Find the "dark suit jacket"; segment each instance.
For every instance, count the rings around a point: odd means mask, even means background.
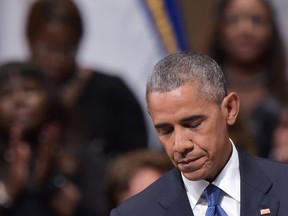
[[[271,213],[264,216],[270,215],[287,216],[288,212],[288,164],[276,162],[261,158],[250,156],[237,151],[239,152],[239,161],[241,181],[241,216],[254,216],[261,215],[260,210],[269,208]],[[189,216],[193,215],[180,173],[178,169],[174,168],[142,192],[126,201],[116,208],[111,211],[111,216],[174,216],[178,215],[185,216]]]

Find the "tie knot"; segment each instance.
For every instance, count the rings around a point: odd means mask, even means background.
[[[222,191],[216,186],[212,184],[209,184],[205,190],[204,189],[204,193],[208,202],[208,206],[214,206],[219,205],[219,201],[220,197]]]

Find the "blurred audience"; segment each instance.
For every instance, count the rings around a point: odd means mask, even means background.
[[[241,114],[247,123],[246,126],[254,141],[257,151],[260,156],[268,157],[271,147],[273,132],[279,116],[279,111],[283,103],[287,102],[287,82],[285,74],[286,67],[284,46],[278,31],[275,19],[275,15],[268,1],[264,0],[220,0],[216,8],[215,20],[216,18],[215,32],[212,36],[211,49],[211,55],[222,67],[226,76],[229,89],[239,93],[241,100]]]
[[[125,154],[118,156],[108,163],[104,179],[105,179],[105,188],[107,199],[108,208],[107,215],[109,215],[110,210],[118,205],[122,202],[135,194],[140,192],[156,180],[163,174],[172,168],[173,166],[170,160],[164,152],[158,152],[145,149],[141,149],[139,150],[135,150]]]
[[[63,103],[68,107],[72,107],[76,109],[81,117],[83,125],[87,132],[91,145],[95,145],[98,149],[110,155],[114,155],[128,151],[137,148],[147,146],[147,130],[142,109],[135,96],[121,79],[117,77],[106,75],[99,71],[93,71],[89,69],[80,68],[76,61],[77,52],[84,30],[80,12],[72,0],[38,0],[32,5],[28,15],[27,26],[27,37],[29,46],[31,53],[31,61],[42,69],[54,84],[62,98]]]
[[[13,215],[11,216],[26,215],[34,216],[43,215],[48,215],[67,216],[76,215],[80,208],[82,194],[77,182],[78,164],[79,153],[78,148],[81,137],[78,129],[71,127],[69,115],[62,107],[54,90],[47,80],[39,70],[28,64],[13,62],[0,66],[0,154],[2,157],[0,159],[0,215]]]

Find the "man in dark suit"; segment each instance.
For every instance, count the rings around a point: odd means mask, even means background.
[[[160,140],[168,155],[176,167],[167,173],[145,190],[112,210],[111,216],[152,216],[193,215],[197,216],[204,215],[235,215],[239,216],[272,215],[284,216],[288,214],[288,165],[247,155],[239,151],[229,137],[228,127],[235,123],[239,110],[240,100],[238,95],[234,92],[227,93],[223,72],[217,63],[209,57],[203,54],[177,52],[167,56],[156,65],[147,83],[146,97],[148,109]]]

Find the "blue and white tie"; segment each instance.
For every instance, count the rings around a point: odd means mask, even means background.
[[[208,207],[205,215],[208,216],[228,216],[226,212],[220,207],[219,202],[222,191],[216,186],[210,183],[204,191],[204,193],[208,202]]]

